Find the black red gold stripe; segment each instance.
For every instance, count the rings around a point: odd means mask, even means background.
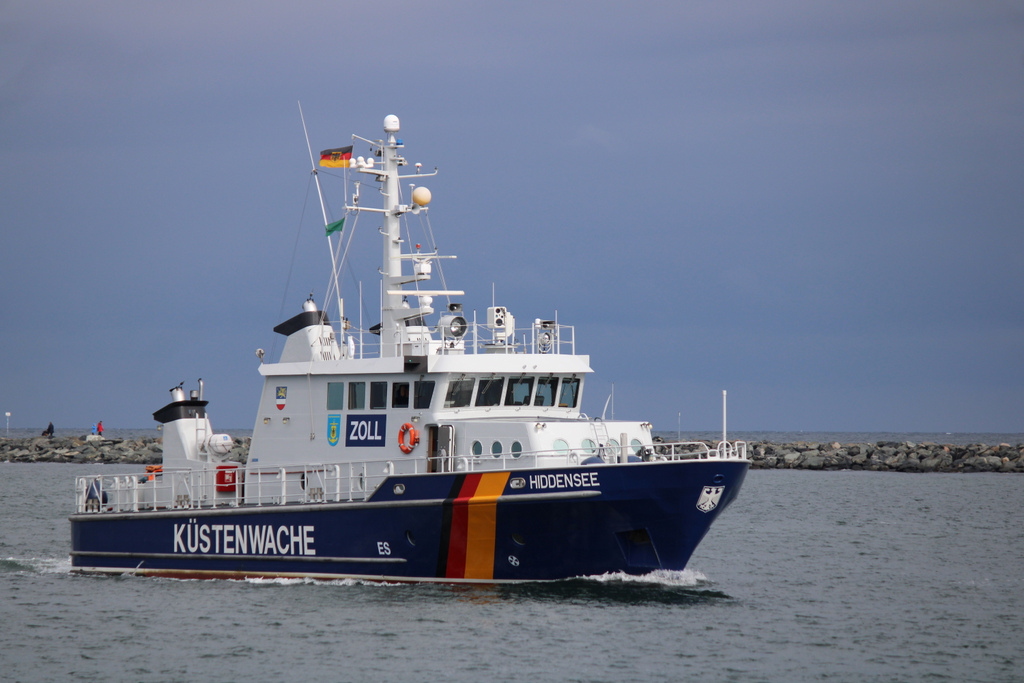
[[[438,575],[446,578],[486,580],[493,579],[497,503],[510,476],[509,472],[463,474],[453,487],[452,495],[445,504],[444,529],[438,571]]]

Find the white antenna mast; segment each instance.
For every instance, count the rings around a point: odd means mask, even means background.
[[[311,164],[311,171],[314,177],[320,202],[324,224],[325,227],[329,224],[322,189],[319,180],[318,172],[312,151],[300,101],[299,100],[298,106]],[[332,278],[339,309],[339,324],[343,319],[344,315],[343,304],[340,293],[339,275],[333,247],[329,233],[327,236],[330,256],[332,263]],[[328,304],[325,300],[324,304],[325,310]],[[330,289],[330,283],[327,288]]]
[[[724,444],[727,440],[727,391],[723,389],[722,394],[722,441]]]

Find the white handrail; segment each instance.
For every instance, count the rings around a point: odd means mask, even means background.
[[[366,500],[389,476],[426,475],[426,458],[404,461],[372,461],[341,463],[300,465],[289,467],[237,468],[233,483],[217,479],[226,470],[168,470],[116,475],[89,475],[76,478],[75,493],[77,512],[135,512],[174,508],[193,509],[217,507],[262,506],[332,502],[356,502]],[[592,466],[640,466],[654,462],[697,460],[747,460],[746,442],[719,442],[714,448],[703,442],[669,442],[629,448],[628,461],[623,463],[617,453],[586,452],[555,450],[521,453],[506,452],[495,455],[459,455],[454,458],[455,471],[526,471],[545,468]]]

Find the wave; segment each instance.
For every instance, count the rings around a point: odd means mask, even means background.
[[[643,575],[634,575],[618,572],[592,576],[579,577],[584,580],[595,581],[599,583],[615,583],[657,585],[671,587],[693,587],[710,583],[706,575],[697,570],[686,568],[682,570],[669,570],[659,569]]]
[[[0,573],[28,573],[51,574],[65,574],[70,573],[71,567],[70,557],[52,558],[17,558],[9,557],[0,560]]]

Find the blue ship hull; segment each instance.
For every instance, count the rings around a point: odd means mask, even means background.
[[[657,569],[682,570],[715,519],[738,494],[750,462],[710,459],[565,468],[391,476],[364,502],[253,506],[118,513],[84,513],[71,516],[73,571],[151,575],[187,578],[305,577],[330,579],[349,578],[395,581],[494,582],[552,580],[613,572],[644,574]]]

